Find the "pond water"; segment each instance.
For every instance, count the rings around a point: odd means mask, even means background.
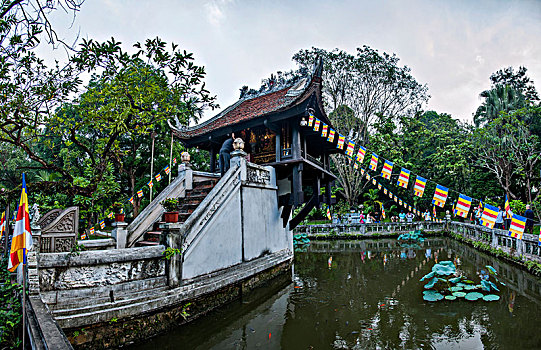
[[[449,239],[435,238],[426,240],[420,247],[402,248],[393,240],[377,240],[312,242],[306,251],[296,251],[292,283],[276,283],[260,289],[241,300],[226,305],[191,323],[131,348],[136,349],[386,349],[541,349],[541,280],[513,266],[478,252],[472,248]],[[418,280],[429,272],[435,262],[449,260],[459,263],[458,269],[474,281],[479,281],[478,273],[488,265],[493,266],[507,286],[501,286],[499,294],[502,299],[494,302],[457,300],[453,301],[425,302],[422,297],[423,283]]]

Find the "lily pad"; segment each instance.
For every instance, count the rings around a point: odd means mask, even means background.
[[[475,282],[471,280],[466,280],[463,282],[470,284],[475,284]]]
[[[463,292],[453,292],[452,295],[459,298],[465,297],[467,293]]]
[[[474,285],[467,285],[463,287],[465,291],[466,290],[473,290],[478,288]]]
[[[486,267],[489,271],[490,274],[497,275],[497,272],[494,267],[490,266],[491,265],[486,265]]]
[[[465,299],[471,301],[475,301],[483,297],[483,294],[482,294],[478,292],[471,292],[467,294],[466,293]]]
[[[453,286],[455,287],[451,287],[450,286],[449,291],[454,292],[462,291],[463,289],[463,287],[459,286]]]
[[[446,298],[444,299],[449,300],[456,300],[457,297],[453,295],[448,295],[444,297]]]
[[[425,289],[429,289],[433,288],[436,283],[439,280],[437,279],[439,278],[435,277],[427,283],[424,287]]]
[[[485,301],[496,301],[500,299],[500,296],[492,294],[488,294],[490,295],[486,295],[481,298]]]
[[[452,262],[450,261],[443,261],[439,263],[434,265],[432,269],[433,272],[440,276],[445,276],[452,275],[456,273],[456,268]]]
[[[449,281],[451,283],[456,283],[460,282],[461,278],[460,277],[456,277],[454,278],[450,278]]]
[[[424,293],[423,298],[424,300],[429,301],[438,301],[443,299],[444,297],[443,295],[438,292],[432,291],[426,291],[430,293]]]
[[[420,281],[425,281],[423,280],[427,279],[431,278],[435,276],[435,272],[431,272],[429,273],[422,278],[421,277]]]

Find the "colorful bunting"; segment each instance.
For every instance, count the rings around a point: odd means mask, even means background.
[[[378,185],[378,189],[381,190],[382,186],[379,182]]]
[[[506,193],[505,197],[505,201],[504,208],[507,218],[511,218],[511,211],[510,204]]]
[[[424,178],[420,176],[418,176],[417,175],[416,180],[414,187],[414,195],[420,197],[422,197],[423,196],[427,180],[427,179]]]
[[[313,127],[312,126],[314,122],[314,118],[315,119],[314,115],[310,114],[309,116],[308,125],[309,127]]]
[[[20,263],[25,264],[27,251],[33,246],[29,215],[29,205],[26,186],[25,175],[23,172],[22,177],[22,188],[21,195],[16,215],[16,220],[11,243],[10,254],[8,258],[8,270],[12,272],[17,268]],[[7,245],[7,238],[6,243]]]
[[[378,158],[380,158],[374,153],[373,152],[371,159],[371,161],[369,167],[372,171],[376,171],[378,162]]]
[[[4,211],[1,216],[0,221],[0,239],[1,239],[6,231],[6,227],[7,227],[5,216],[6,212]],[[7,243],[7,239],[6,237],[6,241]]]
[[[338,138],[338,142],[336,146],[336,148],[341,149],[343,149],[344,144],[345,140],[345,136],[344,136],[340,134],[339,134]]]
[[[371,184],[376,185],[376,183],[377,183],[375,179],[373,177],[372,182],[373,183]]]
[[[348,141],[347,149],[346,150],[346,154],[350,157],[352,157],[354,152],[355,144],[353,141]]]
[[[406,188],[408,187],[409,180],[411,172],[408,170],[404,168],[402,168],[398,180],[397,185],[401,187]]]
[[[115,213],[111,212],[106,216],[110,219],[112,219],[114,215],[114,214]]]
[[[327,137],[328,129],[328,125],[324,123],[323,122],[321,137]]]
[[[401,199],[398,200],[399,206],[402,206],[403,203]]]
[[[172,162],[174,166],[175,165],[177,164],[177,158],[175,158],[177,157],[173,158]]]
[[[327,217],[329,220],[333,220],[332,219],[331,213],[329,208],[327,208],[327,213],[326,211]]]
[[[83,240],[87,239],[86,231],[85,233],[84,231],[81,235],[81,239]]]
[[[313,130],[317,132],[318,130],[319,132],[319,129],[321,122],[320,120],[316,118],[315,121],[314,125]]]
[[[151,190],[153,187],[153,180],[151,179],[147,184],[147,185]]]
[[[388,194],[388,191],[385,187],[384,190],[384,194]]]
[[[95,228],[93,227],[91,227],[89,231],[90,235],[94,235],[95,231]]]
[[[517,215],[518,214],[513,214],[511,222],[509,229],[509,236],[513,237],[514,238],[522,239],[526,224],[527,219],[525,217]]]
[[[327,139],[328,142],[333,143],[335,135],[335,131],[331,128],[329,131],[329,135]]]
[[[464,218],[467,218],[470,208],[471,208],[472,198],[462,194],[459,194],[459,196],[454,210],[454,214],[460,216]]]
[[[167,167],[163,167],[165,168],[163,169],[166,174],[168,175],[170,172],[170,167],[169,166],[165,166]]]
[[[370,180],[371,177],[369,173],[367,171],[366,174],[366,179],[369,180]]]
[[[485,203],[483,213],[481,219],[481,224],[492,229],[494,226],[497,216],[498,212],[498,208],[491,205]]]
[[[391,162],[385,159],[381,174],[382,177],[389,180],[392,174],[393,164],[394,166],[393,162]]]
[[[157,182],[161,181],[161,173],[157,173],[159,174],[155,175],[155,178]]]
[[[433,204],[443,208],[445,204],[448,194],[449,189],[445,187],[438,184],[437,184],[432,202]]]
[[[134,197],[132,196],[129,200],[129,201],[133,206],[134,204]]]
[[[144,189],[141,189],[137,191],[137,195],[139,198],[143,197],[143,193],[144,195],[143,190]]]
[[[360,146],[356,156],[356,161],[360,163],[362,163],[364,159],[366,153],[366,149],[362,146]]]
[[[104,220],[103,220],[99,222],[100,228],[103,229],[105,228],[105,224]]]

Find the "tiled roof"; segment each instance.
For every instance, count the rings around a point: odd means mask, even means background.
[[[290,85],[290,86],[255,97],[242,99],[229,107],[216,116],[200,124],[181,130],[177,130],[177,134],[180,138],[187,139],[208,133],[208,132],[219,129],[223,127],[237,124],[241,122],[260,117],[285,108],[292,104],[307,87],[296,85]]]

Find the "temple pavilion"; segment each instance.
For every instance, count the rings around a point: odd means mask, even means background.
[[[248,153],[247,160],[260,165],[271,166],[276,169],[277,183],[279,190],[279,205],[284,207],[282,214],[284,221],[284,228],[287,223],[292,209],[302,204],[307,203],[298,215],[289,221],[290,228],[294,227],[316,206],[323,202],[331,203],[330,187],[336,178],[330,171],[329,154],[343,152],[336,147],[337,139],[330,143],[319,128],[318,132],[307,123],[310,115],[331,127],[331,123],[324,111],[322,99],[322,65],[320,60],[311,73],[282,83],[270,80],[266,86],[256,92],[246,93],[236,102],[211,119],[194,126],[188,127],[173,128],[177,138],[188,147],[196,147],[209,151],[211,172],[217,172],[217,156],[223,142],[233,133],[245,142],[244,151]]]

